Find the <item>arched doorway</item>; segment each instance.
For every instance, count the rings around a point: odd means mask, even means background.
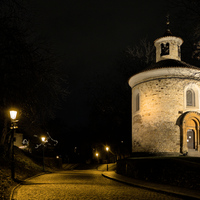
[[[195,137],[194,130],[192,129],[188,129],[187,132],[187,143],[188,151],[191,149],[195,149]]]
[[[197,152],[199,152],[200,154],[200,139],[199,135],[200,121],[200,114],[195,112],[189,112],[185,114],[183,118],[182,125],[181,143],[181,153]]]

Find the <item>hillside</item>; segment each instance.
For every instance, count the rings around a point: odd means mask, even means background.
[[[139,158],[131,158],[122,160],[118,160],[117,169],[117,173],[125,175],[134,178],[158,183],[167,184],[199,190],[200,188],[200,174],[199,170],[200,164],[200,158],[190,157],[175,157],[177,158],[163,157]],[[12,190],[19,182],[24,180],[29,177],[39,174],[43,173],[42,159],[34,157],[30,154],[27,154],[23,151],[15,147],[15,161],[16,171],[15,175],[16,181],[14,182],[11,178],[10,161],[6,158],[0,158],[0,200],[8,200],[10,196]],[[75,169],[80,170],[93,169],[97,169],[101,171],[107,170],[107,164],[92,164],[88,165],[79,163],[80,164],[63,164],[62,170],[70,170]],[[52,158],[45,163],[45,172],[52,172],[59,169],[54,166],[58,166],[58,162],[52,162],[56,160]],[[109,170],[116,170],[116,165],[113,163],[109,165]]]
[[[1,158],[0,156],[0,198],[1,200],[5,200],[9,199],[12,189],[16,186],[18,182],[22,181],[29,177],[33,176],[37,174],[42,173],[42,169],[43,170],[41,162],[33,158],[29,157],[30,155],[27,154],[27,155],[21,150],[19,148],[15,147],[15,175],[16,181],[14,182],[11,178],[10,162],[9,161],[7,158]],[[45,171],[46,169],[49,172],[54,170],[46,166]]]

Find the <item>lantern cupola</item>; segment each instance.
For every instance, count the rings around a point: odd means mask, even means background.
[[[166,23],[167,27],[166,31],[163,36],[159,38],[154,41],[154,45],[156,48],[156,62],[158,62],[162,60],[169,59],[173,59],[182,61],[181,60],[181,46],[183,42],[182,38],[174,36],[173,35],[170,30],[169,26],[170,22],[169,23],[169,18],[167,18],[167,22]]]

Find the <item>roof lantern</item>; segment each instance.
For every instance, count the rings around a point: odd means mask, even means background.
[[[167,17],[166,24],[167,28],[163,36],[164,37],[159,38],[154,41],[154,45],[156,48],[156,62],[158,62],[162,60],[171,59],[173,59],[181,61],[181,46],[183,42],[182,38],[174,36],[173,35],[170,30],[169,25],[170,23],[169,18],[169,14]]]

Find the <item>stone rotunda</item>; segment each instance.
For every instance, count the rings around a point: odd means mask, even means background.
[[[129,84],[132,89],[132,152],[138,154],[146,153],[155,154],[177,154],[200,155],[200,68],[191,65],[181,61],[181,47],[183,40],[179,37],[173,36],[168,28],[163,37],[157,39],[153,42],[156,48],[156,63],[145,70],[132,76],[129,80]]]

